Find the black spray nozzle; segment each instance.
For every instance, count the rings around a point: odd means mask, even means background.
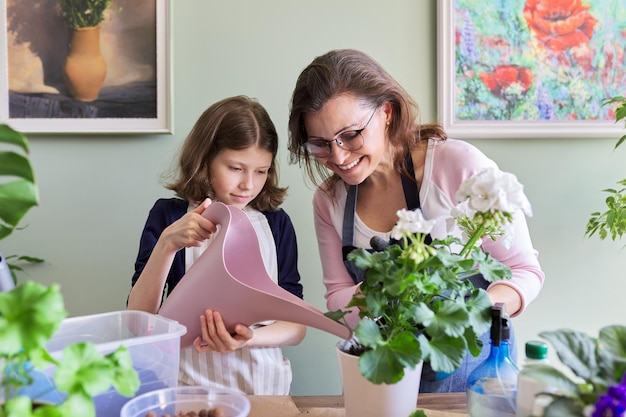
[[[491,330],[491,338],[493,346],[500,346],[502,340],[509,340],[510,334],[510,320],[505,311],[504,303],[497,303],[492,307],[491,314],[492,319]]]

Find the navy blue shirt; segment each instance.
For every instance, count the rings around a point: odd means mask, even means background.
[[[267,211],[263,212],[267,219],[276,244],[278,271],[278,285],[298,297],[303,299],[303,288],[300,282],[300,277],[297,267],[297,242],[294,228],[288,215],[282,208],[276,211]],[[188,203],[180,198],[158,199],[150,211],[140,239],[139,251],[135,264],[135,272],[132,278],[132,285],[135,284],[147,262],[160,236],[164,229],[187,213]],[[165,291],[169,295],[185,273],[185,250],[181,249],[176,253],[167,278]]]

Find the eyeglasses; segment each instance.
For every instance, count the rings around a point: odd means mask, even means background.
[[[378,108],[377,106],[374,111],[363,128],[355,130],[350,130],[339,133],[336,137],[330,140],[322,139],[315,139],[309,140],[302,145],[310,154],[317,158],[327,158],[331,153],[331,146],[334,141],[341,148],[350,151],[355,151],[360,149],[364,144],[364,139],[362,133],[368,126]]]

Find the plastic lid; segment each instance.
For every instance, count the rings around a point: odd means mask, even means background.
[[[527,358],[532,359],[543,359],[547,358],[548,354],[548,346],[546,343],[539,341],[530,341],[525,344],[525,353]]]

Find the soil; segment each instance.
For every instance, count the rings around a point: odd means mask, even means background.
[[[223,410],[219,408],[213,408],[211,409],[203,409],[198,412],[190,411],[186,413],[180,412],[176,413],[176,415],[172,416],[169,414],[167,414],[160,416],[153,412],[148,412],[144,417],[226,417],[226,416]]]

